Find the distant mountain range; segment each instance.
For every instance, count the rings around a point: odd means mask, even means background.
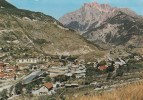
[[[90,53],[95,51],[99,51],[97,47],[96,47],[90,43],[76,32],[70,29],[66,28],[59,22],[55,19],[50,16],[44,14],[39,12],[34,12],[26,10],[19,9],[16,7],[12,5],[5,0],[0,0],[0,49],[1,47],[4,52],[10,52],[10,55],[21,55],[26,53],[29,55],[33,54],[34,52],[43,54],[54,55],[82,55]]]
[[[75,30],[80,32],[80,34],[90,41],[102,48],[106,49],[110,49],[116,46],[123,46],[127,48],[129,47],[138,49],[142,49],[143,47],[143,39],[142,41],[143,35],[143,17],[138,15],[134,12],[127,8],[119,8],[111,7],[110,5],[106,4],[99,4],[95,2],[91,3],[85,3],[84,6],[77,10],[73,12],[69,13],[65,15],[59,19],[60,22],[67,27]]]

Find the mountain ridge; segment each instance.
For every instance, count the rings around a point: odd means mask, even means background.
[[[15,9],[17,9],[17,7],[16,7],[5,0],[0,0],[0,8]]]
[[[122,49],[128,49],[127,52],[131,52],[129,51],[135,52],[142,53],[141,51],[143,47],[143,42],[141,38],[143,38],[143,17],[139,15],[138,15],[133,11],[127,8],[121,8],[111,7],[110,5],[104,4],[99,4],[95,2],[91,3],[88,3],[83,6],[79,9],[73,12],[66,14],[58,20],[64,25],[69,28],[73,29],[77,31],[84,37],[89,41],[90,41],[99,47],[104,49],[106,50],[110,50],[117,47],[119,50]]]
[[[19,57],[20,56],[25,56],[25,54],[29,56],[38,55],[38,54],[59,55],[76,55],[81,56],[79,55],[87,54],[94,51],[100,52],[97,47],[96,47],[90,43],[76,32],[76,31],[69,29],[65,27],[58,21],[52,17],[39,12],[34,12],[26,10],[20,9],[11,9],[4,8],[0,9],[0,48],[2,48],[2,52],[4,53],[8,53],[7,55]]]
[[[92,28],[91,25],[93,24],[94,26],[93,28],[95,28],[97,27],[108,18],[112,16],[114,16],[114,12],[116,12],[120,11],[124,12],[128,14],[131,14],[132,16],[136,16],[135,12],[132,11],[127,8],[121,8],[111,7],[110,5],[106,4],[99,4],[96,2],[92,2],[90,3],[86,3],[79,9],[70,13],[65,14],[63,17],[59,18],[59,21],[65,25],[67,27],[81,32],[81,34],[85,32],[90,28]]]

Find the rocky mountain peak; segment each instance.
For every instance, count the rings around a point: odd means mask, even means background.
[[[113,11],[115,9],[110,6],[111,5],[105,4],[100,4],[96,2],[91,2],[93,3],[85,3],[83,7],[86,8],[96,9],[96,10],[107,13]]]
[[[12,9],[16,9],[16,7],[5,0],[0,0],[0,8],[3,9],[1,8]]]
[[[73,12],[67,14],[60,18],[59,21],[64,24],[64,25],[68,27],[82,32],[82,33],[86,32],[89,28],[92,28],[89,26],[94,25],[92,26],[96,27],[102,22],[106,20],[110,14],[115,13],[113,12],[117,9],[116,8],[109,6],[111,5],[105,4],[100,4],[96,2],[91,2],[93,3],[86,3],[79,9]]]
[[[86,3],[79,9],[73,12],[66,14],[58,20],[67,27],[75,30],[80,31],[81,35],[82,34],[94,28],[95,28],[99,27],[101,23],[105,21],[109,18],[116,15],[119,12],[123,12],[128,15],[133,16],[137,16],[135,12],[127,8],[119,8],[113,7],[107,4],[100,4],[96,2],[92,2],[90,3]]]

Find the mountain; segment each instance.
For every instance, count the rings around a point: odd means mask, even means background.
[[[65,25],[67,27],[75,30],[80,32],[82,36],[83,36],[88,40],[92,42],[100,47],[104,49],[111,49],[117,47],[121,48],[119,49],[128,48],[132,48],[132,52],[134,47],[134,49],[142,49],[143,47],[143,40],[142,42],[143,34],[143,17],[138,15],[134,12],[130,10],[127,8],[116,8],[106,4],[99,4],[95,2],[91,3],[84,4],[84,6],[78,10],[67,14],[60,18],[59,21]]]
[[[94,3],[85,3],[84,6],[77,10],[73,12],[66,14],[58,20],[62,23],[67,27],[81,32],[81,34],[93,28],[96,28],[97,27],[108,18],[110,18],[110,16],[113,16],[115,12],[120,11],[126,12],[128,14],[132,14],[134,17],[135,13],[134,12],[126,8],[119,8],[111,7],[110,5],[106,4],[99,4],[96,2],[92,2]]]
[[[0,8],[7,8],[12,9],[16,9],[16,7],[9,3],[5,0],[0,0]]]
[[[5,1],[6,0],[0,0],[0,1],[2,8],[0,8],[0,52],[9,52],[10,55],[15,56],[28,55],[44,54],[51,55],[80,55],[85,54],[96,51],[96,52],[100,50],[96,47],[90,43],[76,32],[70,29],[66,28],[59,22],[55,19],[50,16],[44,14],[39,12],[34,12],[26,10],[19,9]]]
[[[92,41],[92,40],[94,41],[99,40],[106,44],[109,43],[117,46],[120,45],[131,45],[135,47],[139,47],[142,46],[142,41],[141,37],[143,36],[143,18],[141,17],[134,17],[127,14],[123,12],[119,11],[120,12],[116,12],[116,14],[112,17],[109,18],[100,25],[99,27],[95,28],[92,29],[83,34],[84,36]]]

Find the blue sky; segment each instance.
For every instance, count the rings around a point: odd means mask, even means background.
[[[143,15],[143,0],[6,0],[8,1],[16,6],[16,7],[29,10],[42,12],[48,15],[50,15],[57,19],[67,13],[75,10],[80,8],[83,4],[89,2],[93,2],[95,1],[99,3],[107,3],[114,7],[124,7],[129,8],[133,10],[137,13],[141,15]]]

